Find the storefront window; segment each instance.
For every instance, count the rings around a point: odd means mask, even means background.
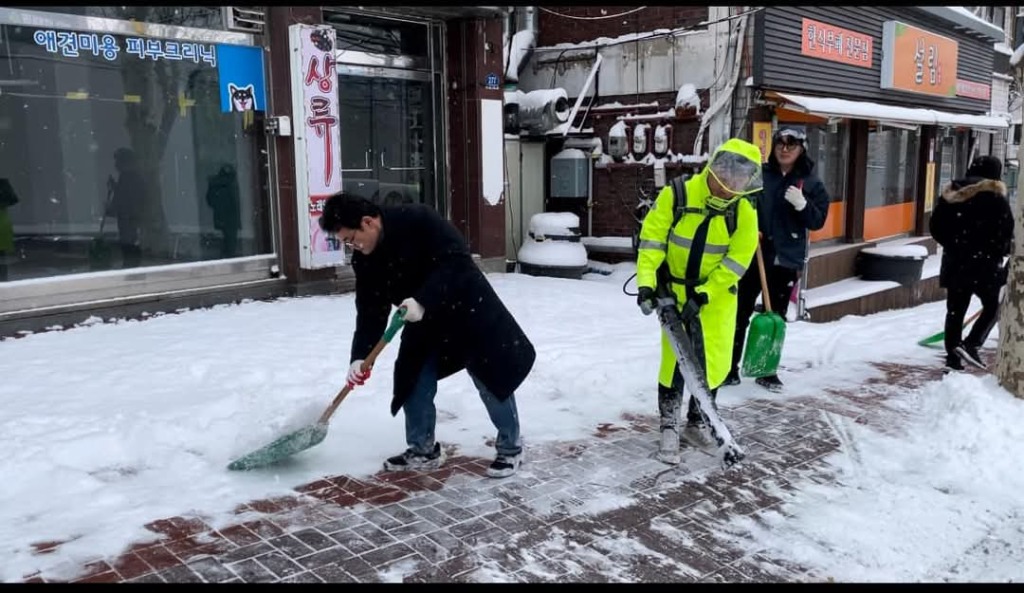
[[[913,231],[919,136],[918,131],[873,124],[869,129],[867,152],[865,239],[871,240]]]
[[[849,140],[849,126],[845,124],[831,125],[807,125],[807,154],[815,163],[815,172],[822,181],[832,201],[824,228],[811,233],[811,242],[843,237],[845,208],[844,207],[846,188]]]
[[[223,8],[218,6],[55,6],[32,6],[30,10],[91,17],[107,18],[121,20],[134,20],[139,22],[210,29],[224,29]]]
[[[79,30],[0,23],[0,178],[17,199],[0,201],[0,224],[6,218],[14,241],[0,243],[0,251],[9,281],[102,270],[161,265],[270,253],[265,141],[258,122],[266,102],[261,48],[221,44],[211,40],[152,38],[118,32]]]

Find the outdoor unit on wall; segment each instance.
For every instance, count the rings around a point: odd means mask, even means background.
[[[550,165],[550,198],[589,198],[589,158],[581,149],[569,148],[561,151],[552,158]]]
[[[230,30],[258,34],[263,33],[266,18],[265,9],[261,7],[250,7],[224,6],[223,11],[225,27]]]

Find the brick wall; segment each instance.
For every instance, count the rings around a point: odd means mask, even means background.
[[[537,43],[541,47],[555,45],[561,43],[578,43],[604,37],[614,38],[626,34],[694,26],[708,18],[708,8],[700,6],[652,6],[619,18],[604,18],[596,20],[579,20],[558,16],[544,10],[539,11],[538,22],[539,33]],[[574,7],[560,6],[548,10],[575,17],[601,17],[625,12],[637,8],[636,6],[578,6]]]
[[[638,224],[634,217],[641,214],[636,208],[642,192],[656,198],[653,166],[617,163],[601,168],[595,168],[593,174],[593,216],[591,236],[631,236]],[[655,113],[666,110],[675,103],[675,93],[649,93],[651,94],[600,97],[594,105],[617,102],[627,106],[658,101],[658,107],[653,107],[592,111],[582,126],[593,129],[607,153],[608,133],[619,115]],[[673,153],[691,154],[699,125],[699,117],[692,113],[666,120],[673,125],[672,148]],[[551,212],[566,211],[579,215],[582,233],[587,234],[587,213],[585,199],[547,199],[546,210]],[[672,164],[666,167],[666,178],[670,179],[681,174],[695,172],[700,165]],[[550,142],[547,148],[549,159],[562,149],[561,143]],[[708,104],[707,90],[698,92],[704,110]],[[664,122],[657,120],[644,120],[653,126]],[[706,145],[700,152],[707,151]]]

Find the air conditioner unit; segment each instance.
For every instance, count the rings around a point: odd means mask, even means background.
[[[266,16],[264,7],[250,7],[224,6],[223,11],[225,27],[229,30],[257,34],[262,34],[264,30]]]

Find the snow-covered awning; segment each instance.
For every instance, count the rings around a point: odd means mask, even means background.
[[[775,92],[770,94],[785,101],[788,108],[820,116],[874,120],[915,125],[932,125],[966,127],[981,129],[1007,129],[1010,123],[1003,117],[984,115],[968,115],[928,109],[901,107],[861,101],[856,101],[834,98],[815,97]]]

